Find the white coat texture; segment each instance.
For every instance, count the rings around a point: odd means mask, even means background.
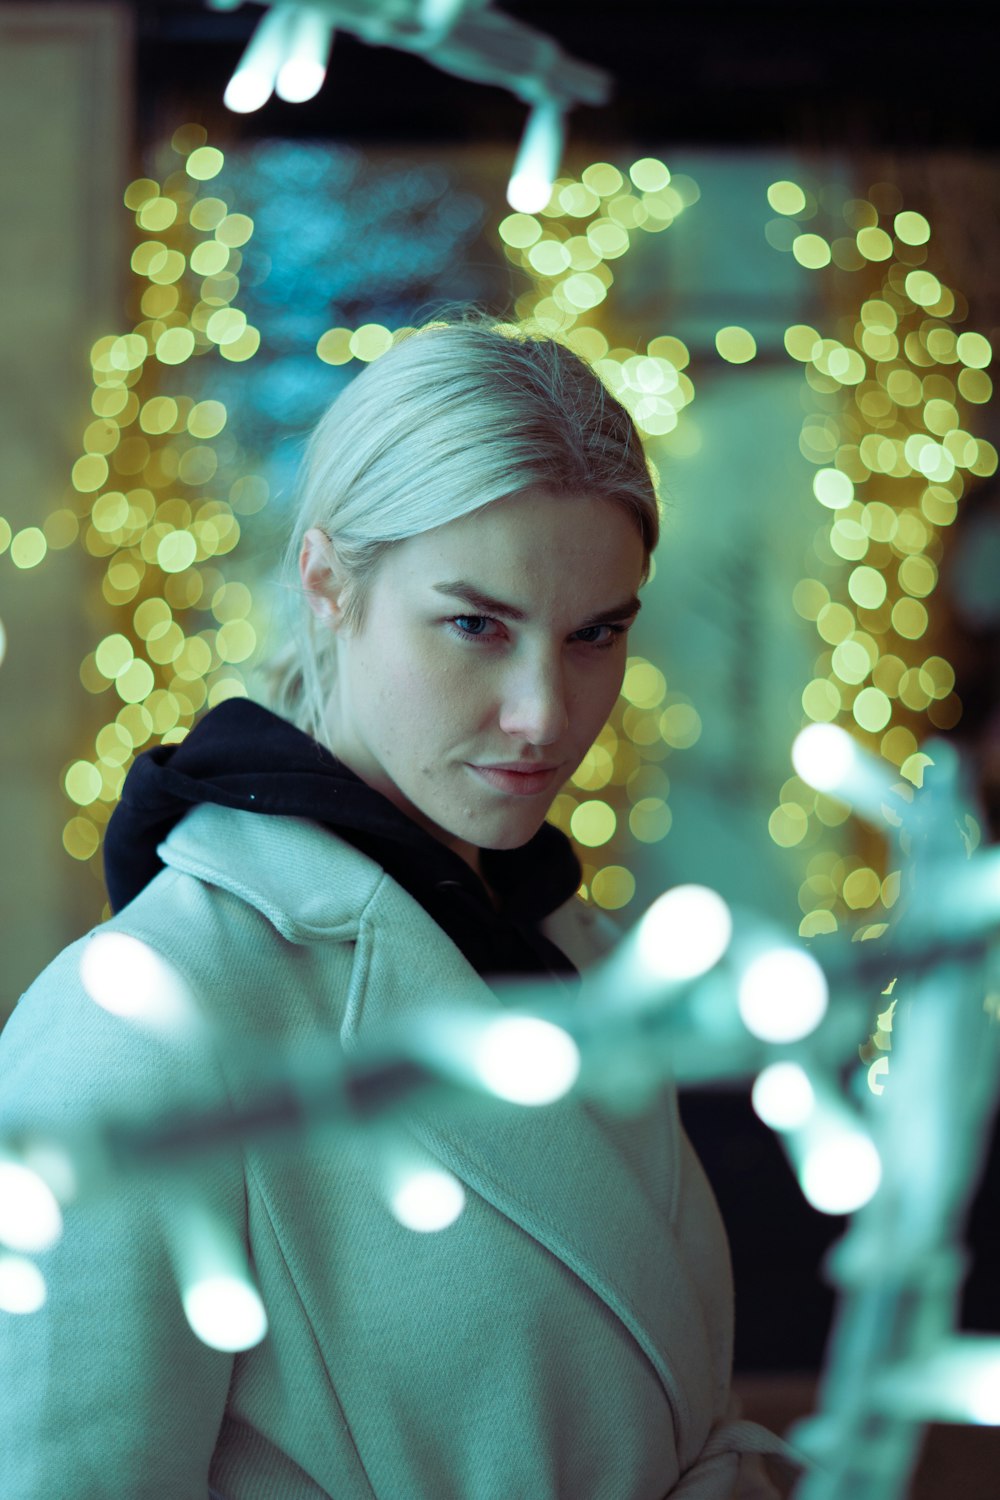
[[[330,1126],[277,1141],[249,1138],[181,1171],[133,1174],[68,1208],[63,1240],[37,1258],[49,1284],[46,1307],[28,1316],[0,1315],[0,1497],[18,1500],[206,1500],[209,1484],[227,1500],[730,1500],[773,1495],[751,1454],[781,1446],[753,1424],[728,1421],[733,1307],[727,1244],[710,1189],[679,1123],[674,1092],[668,1084],[640,1115],[616,1116],[576,1096],[532,1109],[488,1099],[405,1103],[398,1136],[461,1179],[467,1198],[459,1219],[437,1234],[404,1229],[388,1211],[379,1168],[392,1144],[383,1129]],[[66,949],[24,994],[0,1040],[0,1133],[44,1122],[64,1131],[101,1119],[241,1102],[250,1084],[248,1058],[280,1060],[303,1048],[375,1049],[434,1003],[494,1013],[502,1003],[423,908],[372,860],[317,823],[199,804],[159,847],[166,868],[99,932],[120,931],[145,941],[183,975],[199,1003],[211,1039],[166,1040],[96,1006],[80,985],[79,962],[93,932]],[[228,1224],[248,1251],[270,1324],[263,1342],[235,1355],[208,1348],[193,1335],[181,1307],[176,1278],[178,1207],[194,1194]],[[600,953],[599,917],[574,895],[542,927],[581,969]]]

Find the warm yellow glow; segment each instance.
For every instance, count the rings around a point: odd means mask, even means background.
[[[718,330],[715,337],[715,345],[720,356],[729,363],[738,364],[749,362],[755,356],[757,349],[756,342],[751,333],[744,328],[734,325],[730,325]]]
[[[771,184],[767,190],[767,200],[774,212],[786,215],[796,215],[802,212],[806,205],[805,195],[799,184],[786,180],[781,180]]]

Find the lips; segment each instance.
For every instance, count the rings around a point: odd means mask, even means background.
[[[495,790],[517,796],[526,796],[535,795],[549,789],[553,784],[560,768],[556,766],[526,770],[518,770],[507,767],[494,767],[473,765],[469,768]]]

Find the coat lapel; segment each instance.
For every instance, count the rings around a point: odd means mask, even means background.
[[[645,1175],[657,1174],[674,1181],[680,1169],[680,1127],[674,1106],[657,1103],[654,1119],[643,1122],[656,1141],[638,1169],[619,1151],[597,1105],[573,1095],[548,1106],[523,1107],[485,1095],[461,1094],[443,1101],[438,1094],[408,1106],[403,1123],[429,1152],[474,1191],[567,1265],[616,1314],[648,1357],[663,1385],[674,1415],[681,1465],[694,1461],[701,1440],[691,1414],[711,1412],[714,1398],[709,1339],[698,1295],[670,1224],[654,1209]],[[368,909],[368,931],[362,923],[351,999],[342,1032],[345,1049],[376,1047],[410,1023],[419,1025],[429,1004],[489,1015],[503,1009],[501,1002],[424,910],[394,882],[386,882]]]

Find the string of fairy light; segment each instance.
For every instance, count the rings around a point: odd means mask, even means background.
[[[931,610],[947,533],[971,484],[996,472],[997,452],[987,440],[973,436],[965,424],[992,395],[990,342],[980,333],[960,327],[969,314],[965,299],[930,267],[932,228],[924,214],[905,208],[898,187],[884,182],[843,204],[827,236],[809,227],[821,204],[807,188],[788,180],[771,183],[766,197],[776,217],[767,225],[768,240],[810,270],[849,273],[857,286],[853,309],[840,317],[833,338],[808,325],[793,325],[784,332],[785,349],[804,369],[811,409],[803,424],[799,449],[816,468],[812,488],[822,516],[813,544],[814,565],[795,587],[791,604],[800,617],[813,623],[821,646],[801,699],[805,721],[840,724],[899,770],[905,793],[921,783],[926,757],[918,748],[928,729],[952,729],[962,713],[952,664],[926,644],[933,636]],[[808,859],[799,893],[802,936],[834,931],[845,918],[873,917],[858,933],[879,937],[900,892],[899,870],[880,871],[860,854],[816,850]],[[848,815],[848,808],[790,777],[769,820],[769,835],[781,847],[810,849]]]
[[[236,306],[242,247],[252,235],[253,223],[210,189],[225,159],[200,125],[186,125],[171,140],[178,165],[161,183],[144,177],[127,186],[123,202],[134,215],[138,238],[131,256],[137,317],[131,332],[102,336],[91,349],[93,419],[84,431],[66,502],[37,526],[5,536],[14,566],[26,570],[40,565],[49,549],[80,543],[101,568],[101,592],[116,625],[84,658],[79,672],[83,688],[106,703],[107,716],[89,752],[64,769],[63,788],[74,809],[63,830],[63,844],[73,859],[90,862],[97,877],[103,832],[135,754],[154,739],[168,744],[182,739],[201,710],[246,690],[239,664],[249,659],[257,646],[250,591],[243,583],[227,580],[219,564],[240,542],[240,515],[259,511],[268,498],[264,479],[239,471],[231,450],[219,464],[228,412],[219,400],[199,400],[177,388],[177,374],[191,359],[207,357],[240,363],[256,354],[260,335]]]

